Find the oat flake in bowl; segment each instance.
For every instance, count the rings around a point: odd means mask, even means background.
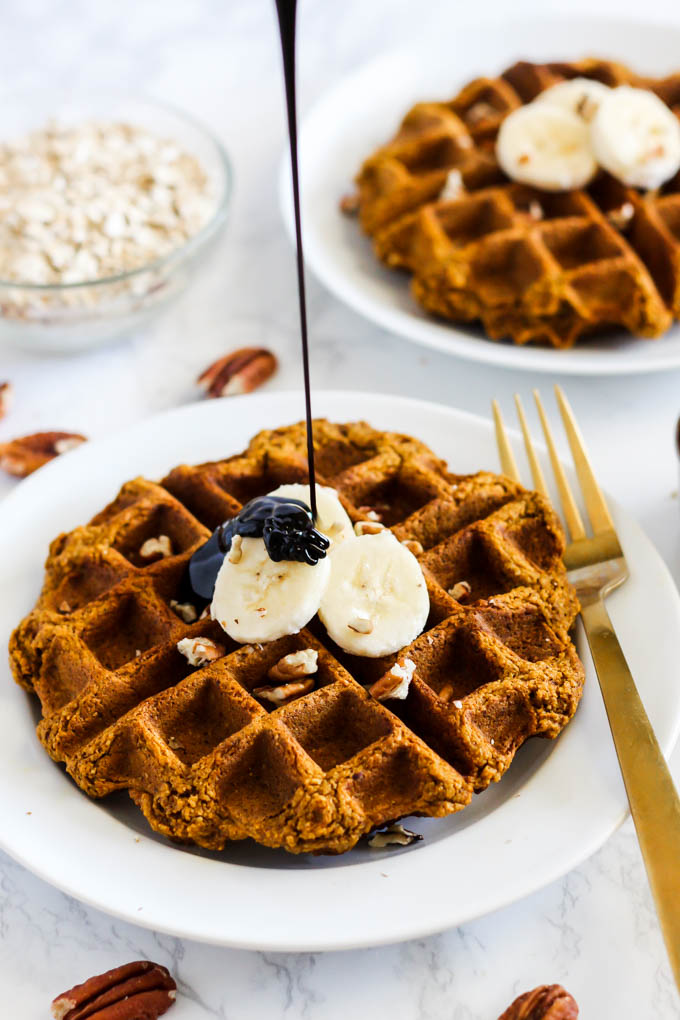
[[[138,326],[158,307],[183,289],[199,259],[225,220],[231,174],[221,145],[188,118],[156,103],[107,94],[64,106],[49,122],[33,113],[34,128],[20,133],[0,130],[7,140],[0,144],[0,337],[37,349],[72,349],[94,345]]]

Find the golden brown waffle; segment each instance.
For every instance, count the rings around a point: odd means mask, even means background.
[[[578,608],[562,566],[563,536],[554,513],[542,498],[495,474],[454,476],[426,446],[408,437],[377,431],[365,424],[337,425],[318,420],[314,427],[318,482],[335,487],[353,520],[365,519],[367,506],[377,510],[399,539],[418,543],[432,604],[425,632],[397,656],[371,660],[342,653],[316,621],[300,634],[267,644],[238,646],[209,618],[186,623],[173,608],[190,554],[247,500],[287,482],[307,479],[304,424],[258,434],[243,454],[219,462],[173,470],[161,485],[140,479],[125,484],[117,498],[89,523],[52,542],[41,599],[11,637],[11,658],[16,681],[38,694],[43,710],[37,733],[52,757],[93,797],[126,788],[154,828],[174,839],[214,848],[244,837],[295,852],[343,852],[374,826],[413,813],[439,817],[455,811],[507,769],[517,748],[531,735],[555,737],[576,711],[584,674],[567,632]],[[315,690],[278,708],[256,700],[251,691],[268,683],[267,672],[285,653],[311,647],[319,652]],[[364,688],[410,657],[417,669],[406,701],[381,703]],[[176,648],[178,640],[196,635],[220,643],[225,654],[203,668],[192,668]],[[139,555],[145,542],[162,534],[170,537],[172,555],[147,564]]]
[[[381,261],[412,273],[412,293],[427,311],[455,322],[480,320],[491,339],[568,347],[587,334],[618,326],[644,337],[660,336],[680,314],[680,173],[657,192],[642,194],[601,173],[588,190],[551,194],[509,182],[495,161],[495,139],[505,115],[561,80],[586,76],[612,86],[626,84],[653,89],[680,117],[680,73],[663,79],[644,79],[620,64],[597,59],[571,63],[517,63],[498,78],[481,78],[470,83],[450,102],[420,102],[407,113],[395,137],[364,162],[357,178],[360,221]],[[452,170],[462,186],[458,197],[439,198]]]

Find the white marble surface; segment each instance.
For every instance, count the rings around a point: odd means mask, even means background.
[[[233,347],[257,341],[275,349],[283,361],[274,388],[300,384],[293,260],[275,206],[275,169],[283,139],[283,113],[272,6],[268,0],[115,0],[5,0],[1,5],[0,62],[4,87],[123,83],[181,104],[207,120],[226,142],[235,162],[237,187],[229,233],[211,273],[160,323],[105,350],[66,359],[40,358],[9,350],[0,351],[0,378],[12,379],[16,392],[15,410],[0,426],[0,439],[42,428],[66,428],[99,437],[147,414],[196,398],[192,378],[211,358]],[[45,1017],[50,997],[75,981],[141,955],[169,965],[182,991],[173,1014],[179,1020],[284,1016],[326,1020],[355,1015],[493,1020],[517,993],[538,983],[562,981],[580,1001],[583,1018],[674,1018],[679,1007],[630,821],[598,854],[557,883],[510,908],[437,937],[372,951],[319,955],[271,955],[222,950],[159,935],[113,920],[58,893],[0,853],[0,984],[14,1020]],[[563,380],[586,431],[602,481],[646,527],[677,580],[680,574],[673,425],[680,408],[680,373],[615,380]],[[513,390],[548,384],[548,379],[477,367],[391,339],[347,310],[310,281],[314,384],[413,394],[486,414],[492,393],[508,404]],[[455,5],[442,0],[301,1],[301,103],[306,107],[320,90],[383,47],[408,40],[416,8],[427,21],[455,33]],[[498,31],[507,5],[489,0],[476,15]],[[562,7],[561,3],[514,0],[513,15]],[[646,4],[649,18],[680,17],[672,0]],[[601,0],[598,10],[640,14],[632,2]],[[570,10],[593,7],[584,0],[573,0]],[[680,780],[680,755],[675,754],[674,773]],[[1,480],[0,496],[15,483]]]

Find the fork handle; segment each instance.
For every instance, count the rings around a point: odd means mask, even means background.
[[[583,604],[581,614],[603,697],[635,826],[676,984],[680,990],[680,799],[613,628],[601,596]]]

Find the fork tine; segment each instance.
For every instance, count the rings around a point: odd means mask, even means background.
[[[555,385],[555,392],[583,495],[584,500],[594,534],[614,529],[614,525],[608,510],[606,502],[594,475],[576,419],[564,393],[559,385]]]
[[[514,396],[518,415],[524,439],[525,446],[533,481],[534,488],[549,500],[549,495],[546,482],[540,464],[538,460],[528,427],[522,403],[518,394]]]
[[[508,437],[497,400],[493,399],[492,404],[496,435],[496,439],[501,465],[502,472],[517,483],[522,483],[517,465]]]
[[[533,393],[549,452],[551,462],[566,523],[573,542],[586,537],[586,533],[580,513],[574,500],[572,492],[559,459],[552,435],[539,393],[535,389]]]

